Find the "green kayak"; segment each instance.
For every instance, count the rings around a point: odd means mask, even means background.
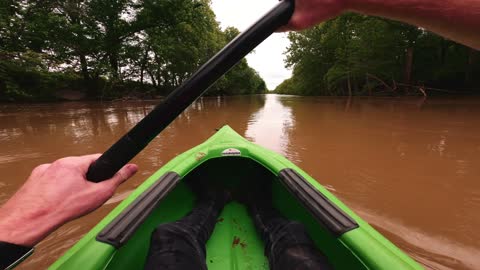
[[[420,265],[384,237],[358,216],[310,176],[281,155],[265,149],[246,140],[226,125],[205,142],[176,157],[151,176],[114,210],[50,267],[50,269],[143,269],[149,246],[150,234],[159,224],[179,220],[194,208],[195,197],[185,183],[194,179],[201,178],[216,182],[221,182],[227,186],[238,189],[252,187],[257,179],[266,179],[272,182],[272,204],[288,219],[303,222],[318,248],[326,255],[335,269],[423,269]],[[264,254],[264,246],[244,205],[234,201],[226,205],[207,244],[207,264],[209,269],[219,270],[234,269],[268,269],[268,261]]]

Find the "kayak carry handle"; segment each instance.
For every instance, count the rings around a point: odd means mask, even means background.
[[[278,29],[288,23],[295,9],[294,0],[284,0],[279,3],[270,11],[248,29],[239,35],[201,67],[186,81],[169,95],[162,103],[157,106],[143,119],[104,153],[90,166],[86,176],[90,182],[100,182],[109,179],[141,151],[180,114],[199,97],[215,82],[250,52]]]

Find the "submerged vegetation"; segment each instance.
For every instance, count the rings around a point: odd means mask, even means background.
[[[459,94],[480,92],[480,53],[470,48],[445,39],[419,28],[384,19],[355,14],[346,14],[308,30],[288,34],[291,44],[287,52],[287,66],[293,69],[293,76],[277,87],[276,93],[304,95],[350,96],[355,95],[387,95],[391,96],[408,95],[431,95],[441,93]]]
[[[125,96],[150,97],[168,94],[185,80],[200,66],[237,34],[238,30],[231,28],[221,30],[208,0],[69,0],[62,1],[49,0],[2,0],[0,4],[0,100],[51,100],[69,91],[83,94],[87,98],[113,98]],[[265,81],[243,60],[214,86],[208,92],[217,95],[262,93],[266,91]]]

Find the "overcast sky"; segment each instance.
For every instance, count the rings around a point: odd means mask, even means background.
[[[247,60],[250,66],[259,72],[261,76],[266,82],[269,90],[273,90],[279,84],[291,76],[291,71],[285,68],[284,59],[285,58],[283,54],[289,44],[287,34],[283,33],[276,33],[255,49],[255,51],[247,56]],[[220,22],[222,29],[224,29],[228,26],[233,26],[242,31],[247,28],[277,4],[279,0],[212,0],[212,8],[216,15],[218,21]]]

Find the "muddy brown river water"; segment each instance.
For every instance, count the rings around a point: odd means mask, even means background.
[[[63,226],[38,245],[34,254],[17,269],[45,269],[87,232],[146,178],[158,168],[180,153],[202,142],[214,133],[214,129],[227,124],[252,141],[283,154],[314,177],[393,242],[429,269],[480,269],[480,98],[450,98],[446,99],[388,98],[322,98],[267,95],[200,99],[177,119],[134,160],[140,167],[140,172],[121,187],[115,196],[96,212]],[[158,101],[133,101],[129,102],[88,102],[45,104],[0,105],[0,203],[5,202],[23,182],[35,166],[66,156],[102,152],[153,108]]]

